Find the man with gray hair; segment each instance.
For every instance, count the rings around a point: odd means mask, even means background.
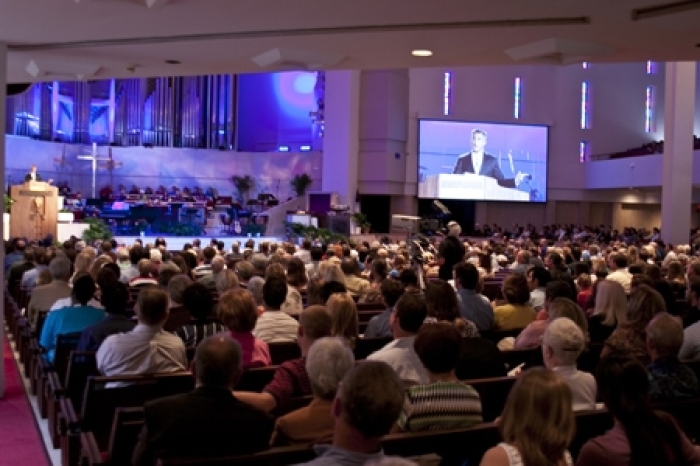
[[[323,465],[363,465],[372,460],[380,460],[385,456],[381,448],[380,439],[389,432],[397,420],[405,399],[404,387],[393,369],[385,363],[378,361],[366,361],[351,369],[343,379],[332,405],[331,412],[335,420],[332,445],[317,445],[313,448],[319,456],[314,460],[303,464],[316,466]]]
[[[263,293],[263,288],[266,281],[261,277],[255,276],[251,277],[247,284],[247,289],[252,295],[259,312],[263,312],[265,304]]]
[[[57,256],[49,263],[49,270],[53,278],[52,282],[48,284],[35,287],[32,293],[30,301],[27,308],[27,317],[32,326],[35,330],[40,317],[44,317],[58,299],[70,298],[73,289],[68,284],[71,274],[71,262],[64,256]]]
[[[570,387],[572,394],[573,410],[576,411],[596,409],[596,399],[597,387],[594,376],[588,372],[579,371],[576,367],[576,360],[586,346],[585,338],[581,329],[572,319],[561,317],[550,322],[545,332],[542,347],[543,358],[546,367],[560,374]]]
[[[354,356],[343,339],[335,337],[325,337],[314,342],[308,352],[306,360],[306,368],[314,397],[310,404],[277,419],[270,446],[277,446],[319,443],[330,443],[333,435],[334,420],[331,414],[332,403],[342,379],[354,366],[355,362]]]
[[[700,389],[695,372],[680,362],[678,355],[684,340],[683,328],[678,319],[666,312],[660,312],[649,323],[646,328],[646,347],[652,362],[646,367],[649,374],[650,386],[649,396],[653,401],[667,401],[685,398],[694,398],[700,395]]]
[[[264,254],[260,253],[254,253],[251,259],[251,263],[253,267],[255,275],[262,276],[264,277],[268,263],[268,258]]]
[[[215,282],[215,287],[217,291],[220,295],[227,291],[239,288],[238,278],[233,270],[229,269],[225,269],[216,275]]]
[[[224,270],[225,266],[225,259],[221,256],[215,256],[211,261],[211,273],[206,274],[197,280],[198,282],[202,284],[208,288],[214,288],[216,285],[216,280],[220,273]]]
[[[241,375],[241,359],[242,351],[239,344],[226,334],[217,334],[204,339],[197,348],[195,355],[196,388],[193,392],[159,399],[146,403],[144,407],[145,424],[134,452],[133,465],[153,465],[158,458],[214,457],[248,454],[267,449],[274,422],[270,415],[237,399],[232,392]]]

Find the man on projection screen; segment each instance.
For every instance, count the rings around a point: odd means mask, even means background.
[[[460,155],[453,170],[453,174],[471,173],[490,177],[496,179],[499,185],[503,187],[514,188],[519,186],[522,181],[528,177],[528,175],[518,171],[515,178],[505,178],[498,164],[497,158],[484,152],[487,141],[487,135],[486,131],[477,128],[472,131],[472,147],[471,152]]]

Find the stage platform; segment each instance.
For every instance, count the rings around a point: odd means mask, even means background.
[[[178,236],[115,236],[114,238],[119,245],[131,246],[138,238],[145,244],[154,244],[156,239],[160,237],[164,238],[166,242],[168,250],[175,251],[182,250],[185,244],[192,244],[195,239],[199,239],[202,247],[208,246],[213,238],[224,242],[224,249],[229,252],[232,244],[235,240],[241,243],[241,251],[246,241],[250,239],[256,242],[255,251],[260,243],[265,242],[282,242],[285,238],[266,236],[254,236],[250,237],[221,235],[219,236],[200,236],[196,237]]]

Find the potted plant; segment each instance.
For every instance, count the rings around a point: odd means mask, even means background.
[[[357,227],[360,227],[363,234],[369,233],[371,225],[368,220],[367,216],[361,212],[357,212],[352,215],[352,219]]]
[[[86,223],[90,224],[88,229],[84,230],[82,238],[87,244],[91,244],[97,240],[111,240],[113,236],[112,232],[106,223],[102,219],[96,218],[86,218]]]
[[[16,201],[9,196],[10,195],[5,194],[4,197],[5,209],[4,213],[9,213],[10,211],[11,205]]]
[[[307,190],[313,182],[312,178],[308,174],[304,173],[302,174],[298,174],[293,177],[291,181],[292,188],[297,197],[304,196]]]
[[[255,181],[252,176],[248,175],[240,176],[234,175],[231,179],[242,201],[245,202],[249,199],[249,193],[255,186]]]

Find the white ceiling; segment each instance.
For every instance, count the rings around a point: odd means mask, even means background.
[[[568,63],[585,60],[595,62],[699,60],[700,25],[700,0],[673,2],[659,0],[303,0],[0,0],[0,41],[9,44],[9,81],[16,82],[62,79],[207,74],[267,71],[293,68],[322,69],[379,69],[527,63]],[[632,20],[632,9],[679,3],[679,8],[651,18]],[[428,58],[414,58],[410,52],[417,47],[431,49],[435,54]],[[179,60],[180,65],[165,65],[164,60]]]

